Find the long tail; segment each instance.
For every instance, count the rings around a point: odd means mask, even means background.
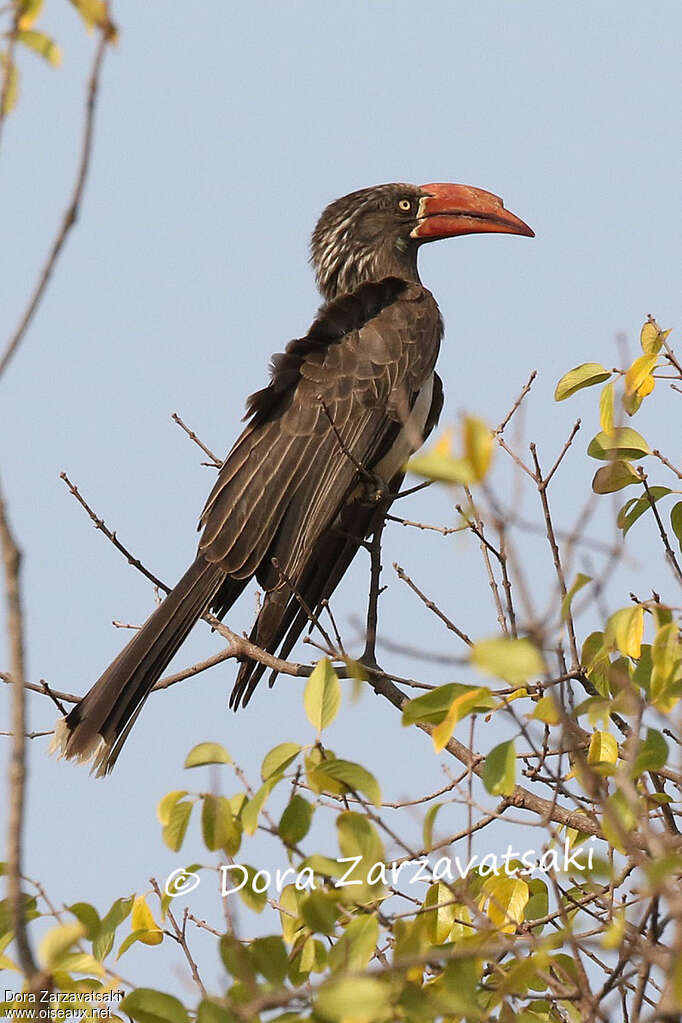
[[[106,775],[112,768],[145,700],[193,626],[216,596],[225,580],[225,573],[199,555],[173,589],[83,698],[66,717],[58,721],[52,748],[67,757],[85,761],[93,759],[93,768],[98,776]]]

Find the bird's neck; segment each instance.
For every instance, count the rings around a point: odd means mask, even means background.
[[[380,245],[374,244],[365,247],[357,247],[352,254],[346,254],[344,258],[332,251],[323,254],[316,266],[316,272],[319,289],[327,301],[332,301],[340,295],[354,291],[364,284],[380,281],[388,277],[395,277],[409,281],[420,283],[417,265],[417,250],[415,246],[409,245],[401,246],[401,240],[388,239]]]

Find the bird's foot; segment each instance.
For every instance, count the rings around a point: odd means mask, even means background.
[[[380,476],[368,470],[364,478],[363,497],[364,504],[377,505],[386,500],[389,496],[389,492],[387,484]]]

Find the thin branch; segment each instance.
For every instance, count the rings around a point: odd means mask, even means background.
[[[657,449],[653,449],[652,454],[656,457],[674,473],[678,478],[682,480],[682,472],[675,466]]]
[[[449,630],[453,632],[464,642],[469,646],[473,645],[472,641],[468,635],[457,627],[440,609],[439,607],[422,592],[405,572],[403,568],[395,561],[393,567],[401,581],[405,582],[426,606],[430,610],[440,618]]]
[[[187,911],[185,911],[184,927],[180,927],[170,907],[168,907],[166,911],[169,920],[173,929],[172,935],[182,948],[193,978],[203,998],[207,998],[207,992],[202,981],[195,961],[192,956],[188,946],[185,933],[186,929]],[[150,883],[159,900],[159,904],[163,905],[163,900],[160,888],[156,879],[152,877]]]
[[[91,159],[95,114],[101,68],[107,45],[116,32],[112,22],[108,20],[99,27],[100,34],[87,87],[81,154],[73,190],[58,232],[26,309],[0,360],[0,376],[1,376],[22,340],[39,305],[65,242],[78,217],[82,197],[90,165]]]
[[[189,439],[195,443],[212,461],[212,464],[219,470],[224,462],[216,456],[182,420],[177,413],[173,413],[170,418],[188,435]]]
[[[527,382],[518,396],[509,412],[493,433],[498,439],[505,429],[511,419],[520,406],[526,395],[528,394],[537,375],[537,370],[533,370]]]
[[[639,466],[637,470],[644,487],[646,495],[654,515],[665,550],[666,558],[671,566],[679,582],[682,583],[682,570],[670,545],[667,533],[660,517],[656,503],[651,494],[647,480],[647,476],[642,466]]]
[[[116,533],[109,530],[103,520],[97,516],[82,496],[76,486],[70,480],[65,472],[61,472],[59,476],[66,484],[71,493],[85,510],[93,522],[96,528],[102,532],[127,560],[130,564],[143,574],[152,583],[166,594],[170,593],[170,588],[145,568],[140,561],[129,552],[117,538]]]
[[[31,990],[37,990],[44,981],[36,964],[28,937],[21,884],[22,864],[22,849],[27,771],[25,758],[26,724],[24,681],[25,676],[23,622],[20,582],[21,555],[10,529],[3,496],[0,491],[0,546],[2,550],[7,608],[7,632],[12,678],[11,729],[13,734],[8,774],[9,806],[7,837],[7,888],[16,945],[20,964]]]

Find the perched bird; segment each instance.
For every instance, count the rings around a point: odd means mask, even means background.
[[[322,214],[312,236],[311,259],[324,302],[307,334],[272,359],[269,384],[247,400],[247,424],[223,463],[199,521],[203,529],[196,557],[181,579],[79,703],[58,723],[54,746],[67,757],[93,761],[98,776],[110,772],[145,700],[197,620],[210,608],[222,618],[254,575],[266,595],[249,639],[264,650],[286,657],[308,622],[307,610],[314,614],[339,583],[357,551],[402,483],[405,463],[436,424],[443,403],[442,384],[434,369],[444,328],[436,301],[420,281],[416,259],[422,243],[473,233],[506,233],[532,237],[534,232],[491,193],[463,185],[437,183],[420,186],[392,183],[356,191],[331,203]],[[248,658],[241,663],[230,704],[247,704],[266,666]]]

